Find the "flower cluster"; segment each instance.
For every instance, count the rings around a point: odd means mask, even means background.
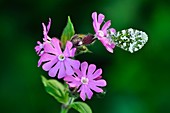
[[[48,71],[48,75],[51,77],[56,77],[56,75],[58,79],[63,79],[70,87],[71,88],[76,88],[78,93],[80,93],[80,96],[83,101],[85,101],[86,97],[90,100],[93,94],[92,90],[98,93],[104,92],[103,91],[101,87],[102,87],[106,86],[106,82],[102,77],[102,69],[97,69],[95,64],[89,64],[85,61],[81,63],[80,62],[79,60],[75,60],[74,58],[77,52],[77,47],[84,44],[90,44],[96,39],[98,39],[104,46],[108,51],[112,53],[115,46],[115,44],[110,40],[109,33],[115,33],[115,29],[111,28],[109,28],[111,24],[110,20],[105,23],[104,24],[101,29],[101,25],[104,21],[105,16],[102,14],[97,15],[96,11],[92,14],[93,26],[95,33],[94,35],[91,34],[87,35],[83,35],[83,38],[78,37],[81,36],[76,34],[73,36],[68,38],[66,42],[65,46],[60,46],[64,43],[58,39],[54,37],[50,38],[48,34],[50,29],[51,24],[51,20],[49,17],[49,21],[47,26],[43,23],[42,22],[43,30],[43,42],[37,41],[37,45],[35,49],[40,58],[38,62],[38,67],[42,66],[43,70]],[[78,41],[80,42],[75,42]]]
[[[49,32],[51,24],[51,20],[49,17],[49,21],[47,25],[42,22],[43,32],[43,39],[42,37],[43,42],[37,40],[37,45],[35,46],[35,50],[38,56],[40,57],[38,63],[38,67],[42,66],[42,69],[48,72],[48,75],[53,78],[48,80],[42,76],[42,81],[44,85],[47,92],[48,93],[55,98],[58,102],[62,103],[61,113],[67,113],[70,108],[73,108],[79,112],[83,113],[87,112],[92,113],[92,111],[88,105],[84,102],[74,101],[79,97],[84,101],[88,98],[90,100],[95,92],[100,93],[104,92],[102,88],[107,85],[106,81],[102,77],[102,68],[97,68],[95,64],[90,64],[86,61],[80,62],[79,60],[75,59],[77,55],[91,51],[88,50],[88,46],[92,45],[97,39],[101,42],[108,52],[112,53],[115,46],[119,47],[126,51],[128,51],[132,53],[137,51],[143,47],[148,40],[148,36],[145,32],[130,28],[131,29],[125,29],[121,31],[117,31],[113,28],[111,28],[111,20],[104,22],[105,16],[102,14],[97,14],[97,12],[93,12],[91,16],[92,18],[92,25],[94,29],[95,34],[75,34],[74,28],[69,16],[67,24],[62,33],[60,40],[58,38],[49,36]],[[57,79],[63,80],[64,84],[60,83]]]

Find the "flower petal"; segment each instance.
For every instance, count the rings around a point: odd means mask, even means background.
[[[90,79],[94,79],[101,75],[102,73],[102,69],[100,68],[101,69],[97,69],[91,77],[88,78]]]
[[[63,61],[62,63],[61,61],[60,68],[58,75],[58,79],[60,79],[64,77],[65,76],[66,76],[64,65]]]
[[[64,77],[64,81],[66,81],[67,85],[68,83],[70,87],[77,87],[78,88],[81,84],[80,79],[79,78],[75,76],[75,77],[67,75],[67,76]]]
[[[105,37],[101,37],[103,38],[100,38],[100,40],[105,47],[109,52],[113,53],[113,48],[115,47],[111,44],[112,43],[108,41],[110,40]]]
[[[99,92],[103,92],[103,90],[95,85],[94,83],[90,82],[88,85],[90,89],[91,89],[96,92],[101,93]]]
[[[87,62],[83,62],[81,65],[81,71],[83,76],[86,76],[86,72],[88,65],[88,63]]]
[[[92,15],[93,22],[93,26],[96,33],[100,28],[100,26],[97,21],[97,12],[93,12]]]
[[[68,57],[74,57],[75,56],[76,48],[72,48],[70,51],[70,56]]]
[[[104,33],[106,37],[107,34],[107,30],[110,26],[111,25],[111,21],[110,20],[108,21],[103,25],[102,30]]]
[[[95,24],[96,22],[97,24],[97,12],[93,12],[92,14],[92,18]]]
[[[80,61],[71,59],[70,58],[66,58],[66,61],[69,62],[70,65],[75,69],[79,69],[80,65]]]
[[[56,56],[45,53],[46,54],[43,54],[40,58],[38,62],[38,68],[42,63],[43,62],[49,61],[55,59]]]
[[[51,24],[51,18],[49,18],[49,21],[47,27],[47,34],[49,32]]]
[[[77,89],[77,85],[74,83],[70,83],[66,82],[69,86],[71,88],[75,88],[76,87]]]
[[[108,51],[111,53],[113,53],[113,49],[110,45],[106,45],[105,47],[107,50]]]
[[[80,82],[80,78],[79,78],[76,76],[72,77],[74,76],[68,76],[70,75],[66,76],[65,76],[64,80],[68,82],[78,82],[76,81]]]
[[[105,16],[103,14],[99,14],[98,17],[98,23],[101,25],[104,20]]]
[[[93,74],[96,69],[96,65],[92,64],[90,64],[88,68],[87,77],[89,77]]]
[[[75,74],[77,74],[80,79],[83,75],[82,72],[78,69],[74,69]]]
[[[84,85],[86,96],[87,94],[88,99],[92,99],[91,98],[93,94],[93,93],[87,85]]]
[[[70,41],[67,41],[64,52],[63,52],[65,56],[69,57],[70,55],[70,51],[73,45]]]
[[[47,30],[45,25],[46,24],[42,23],[43,30],[43,34],[46,35],[47,34]]]
[[[56,51],[51,44],[47,42],[47,43],[44,44],[44,52],[54,54],[56,55]]]
[[[51,42],[54,47],[56,51],[56,53],[57,55],[62,54],[61,48],[59,43],[61,42],[56,38],[52,38],[51,41]]]
[[[106,86],[107,84],[105,80],[103,79],[99,79],[101,80],[95,80],[93,81],[96,86]]]
[[[42,23],[43,29],[43,34],[45,32],[46,34],[47,29],[46,31],[46,27],[44,23]]]
[[[57,64],[58,60],[56,59],[54,59],[50,61],[44,64],[43,64],[42,68],[46,71],[49,71],[56,62]]]
[[[112,36],[114,33],[116,33],[116,30],[114,28],[110,28],[109,30]]]
[[[58,63],[48,71],[50,72],[48,73],[50,77],[55,77],[60,67],[60,62],[56,62]]]
[[[80,95],[80,96],[83,101],[85,101],[86,98],[84,85],[83,84],[80,88],[80,92],[81,90]]]
[[[40,61],[44,61],[43,62],[55,59],[56,56],[49,54],[46,53],[42,55],[40,59],[42,60]]]
[[[43,44],[39,41],[37,41],[37,44],[39,45]]]
[[[43,40],[46,41],[48,40],[48,34],[51,24],[51,18],[49,18],[49,21],[47,27],[46,26],[43,22],[42,24],[43,28],[43,33],[44,37]]]
[[[95,32],[97,33],[99,29],[99,27],[97,25],[98,23],[93,22],[93,27]]]
[[[38,46],[34,46],[36,47],[34,48],[37,53],[38,54],[39,54],[42,48],[41,49],[39,45],[36,45]]]
[[[41,51],[43,48],[43,44],[39,41],[37,41],[37,43],[38,45],[34,47],[36,48],[34,48],[38,55],[39,55]]]
[[[72,68],[69,63],[69,61],[68,63],[65,59],[64,63],[66,71],[66,74],[69,75],[73,75],[74,73],[73,69]]]
[[[68,49],[69,51],[71,49],[73,45],[72,42],[68,41],[67,40],[66,46]]]

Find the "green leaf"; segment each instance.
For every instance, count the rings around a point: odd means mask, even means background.
[[[136,52],[137,51],[143,47],[146,43],[148,41],[148,37],[146,33],[145,32],[130,28],[126,30],[119,31],[116,33],[112,35],[112,38],[114,42],[116,45],[117,46],[121,48],[126,51],[128,51],[132,53]]]
[[[69,96],[68,97],[69,94],[67,90],[66,89],[63,84],[62,85],[59,81],[52,79],[48,80],[44,77],[42,75],[42,81],[44,85],[46,92],[52,96],[59,102],[65,104],[69,101],[68,100]]]
[[[78,112],[83,113],[92,113],[92,110],[91,109],[86,103],[82,102],[74,102],[69,106],[71,107],[78,111]]]
[[[63,31],[61,36],[62,48],[64,48],[67,41],[68,40],[72,39],[71,38],[75,33],[74,28],[69,16],[68,17],[68,21],[66,26]]]

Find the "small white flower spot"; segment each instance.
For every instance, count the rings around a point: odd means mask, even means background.
[[[59,61],[61,61],[65,60],[65,56],[62,54],[61,53],[58,57]]]
[[[104,32],[100,30],[99,29],[98,34],[99,36],[103,37],[104,36]]]
[[[88,84],[89,81],[88,78],[84,77],[81,78],[81,83],[84,84]]]

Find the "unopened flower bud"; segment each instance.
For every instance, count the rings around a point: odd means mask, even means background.
[[[93,34],[90,34],[86,35],[83,39],[83,44],[85,45],[92,44],[93,43],[95,39],[94,40],[94,35]]]
[[[82,34],[74,34],[76,35],[72,36],[71,41],[72,42],[74,46],[78,46],[92,44],[93,43],[95,39],[94,40],[94,35],[90,34],[86,35]]]

